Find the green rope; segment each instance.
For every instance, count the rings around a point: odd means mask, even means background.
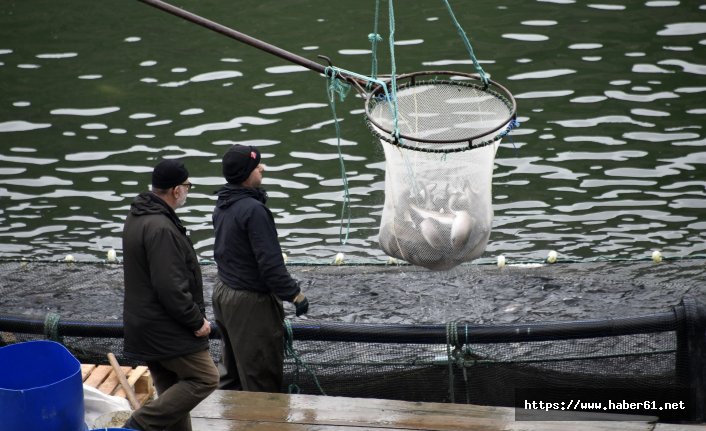
[[[458,345],[459,345],[457,326],[456,320],[446,323],[446,344],[449,379],[449,398],[451,403],[455,403],[454,376],[453,366],[456,358]],[[454,347],[453,352],[451,348],[452,344]]]
[[[389,45],[390,51],[391,73],[391,79],[390,84],[393,109],[393,135],[396,141],[399,141],[398,114],[398,104],[396,92],[397,88],[396,65],[394,43],[395,24],[394,13],[393,0],[389,0]]]
[[[301,359],[293,346],[293,333],[290,319],[284,319],[284,325],[286,330],[285,335],[285,355],[294,359],[295,363],[295,367],[293,381],[288,387],[288,392],[291,394],[300,394],[300,389],[298,385],[300,367],[303,367],[306,371],[310,373],[318,390],[320,391],[321,395],[326,395],[315,374]]]
[[[350,232],[351,217],[350,196],[348,182],[341,146],[341,140],[340,123],[337,116],[336,109],[336,93],[342,103],[350,89],[350,85],[340,80],[336,77],[337,73],[335,69],[328,67],[324,72],[327,78],[327,95],[332,112],[336,131],[337,145],[341,175],[344,189],[344,193],[341,211],[341,217],[339,229],[339,241],[343,231],[344,219],[347,220],[345,236],[341,241],[342,244],[346,245]]]
[[[377,55],[377,44],[382,41],[382,37],[378,34],[379,11],[380,7],[380,0],[376,0],[375,11],[375,16],[374,21],[373,32],[368,35],[368,38],[371,43],[371,76],[373,79],[377,79],[378,68]],[[369,80],[365,88],[370,90],[371,83]]]
[[[465,32],[456,18],[451,7],[448,0],[444,0],[444,2],[455,26],[465,45],[473,63],[476,69],[479,74],[482,81],[487,87],[488,83],[488,78],[486,74],[483,70],[475,56],[473,49],[469,40]]]
[[[60,314],[50,312],[46,314],[44,322],[44,332],[45,338],[49,340],[58,342],[63,344],[63,339],[59,334],[58,325],[59,327]]]

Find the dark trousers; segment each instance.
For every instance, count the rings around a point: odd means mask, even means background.
[[[218,371],[208,350],[161,361],[148,361],[147,364],[159,396],[132,413],[132,417],[144,431],[192,431],[190,411],[217,388],[219,377]]]
[[[221,334],[223,350],[221,362],[219,366],[221,374],[220,388],[242,390],[256,392],[281,392],[283,380],[284,342],[284,310],[281,300],[274,295],[244,290],[235,290],[218,281],[215,285],[212,298],[214,315]]]

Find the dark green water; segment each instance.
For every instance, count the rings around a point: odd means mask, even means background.
[[[384,197],[384,154],[364,124],[363,101],[351,94],[336,106],[341,128],[342,150],[352,201],[351,228],[345,245],[340,227],[343,185],[332,113],[326,97],[326,81],[321,76],[132,0],[5,1],[0,11],[0,258],[61,259],[70,253],[80,260],[104,259],[108,248],[120,249],[121,224],[133,196],[148,188],[151,168],[162,157],[184,157],[196,186],[180,214],[190,230],[201,258],[212,258],[212,192],[221,184],[220,157],[229,145],[239,142],[260,146],[268,170],[265,181],[285,251],[292,260],[328,262],[340,251],[351,261],[386,261],[376,241]],[[504,140],[496,156],[493,183],[495,217],[488,247],[481,260],[493,260],[501,254],[512,260],[541,260],[553,249],[565,260],[647,259],[655,248],[673,259],[703,257],[706,246],[706,138],[703,127],[706,116],[706,4],[676,1],[617,2],[527,1],[452,1],[485,71],[512,91],[518,102],[519,127]],[[329,56],[337,66],[364,74],[371,73],[369,34],[373,29],[374,2],[277,1],[237,2],[182,0],[177,5],[312,60],[319,54]],[[395,2],[397,71],[443,70],[475,71],[441,1]],[[390,71],[389,50],[380,50],[380,73]],[[387,5],[384,1],[379,32],[387,39]]]

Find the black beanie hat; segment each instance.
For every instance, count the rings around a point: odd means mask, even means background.
[[[155,166],[152,175],[152,187],[159,189],[168,189],[181,184],[189,177],[188,171],[181,161],[170,159],[164,159]]]
[[[238,185],[248,178],[251,172],[259,165],[261,158],[260,151],[255,147],[238,144],[234,144],[223,156],[222,163],[223,176],[229,183]]]

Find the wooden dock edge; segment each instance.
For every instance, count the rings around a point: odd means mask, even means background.
[[[635,416],[629,421],[606,420],[606,415],[595,420],[567,421],[515,421],[515,408],[443,403],[429,403],[374,399],[244,392],[217,390],[191,411],[193,431],[231,431],[235,430],[266,431],[477,431],[706,431],[706,425],[689,425],[654,423],[654,417]]]

